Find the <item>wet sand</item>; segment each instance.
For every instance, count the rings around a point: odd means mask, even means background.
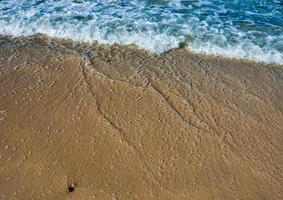
[[[132,200],[136,199],[185,200],[241,199],[246,200],[276,200],[283,199],[282,145],[283,139],[283,66],[194,54],[182,48],[172,50],[159,55],[154,55],[133,46],[123,46],[89,45],[37,36],[26,38],[18,38],[0,37],[0,199],[89,199]]]

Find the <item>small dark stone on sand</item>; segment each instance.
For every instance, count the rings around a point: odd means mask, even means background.
[[[75,190],[75,186],[76,185],[73,184],[69,185],[67,189],[69,193],[76,191]]]

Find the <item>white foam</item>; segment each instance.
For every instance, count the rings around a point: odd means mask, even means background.
[[[236,46],[232,46],[230,45],[224,48],[222,46],[222,48],[216,45],[208,43],[204,44],[197,44],[199,45],[194,44],[190,49],[194,52],[198,53],[202,53],[210,55],[216,55],[231,58],[247,59],[253,61],[269,63],[272,63],[283,64],[283,57],[281,53],[273,49],[269,49],[265,50],[255,45],[251,46],[248,48],[244,47],[247,45],[245,43],[239,44]]]
[[[156,34],[155,32],[129,32],[121,28],[118,32],[112,33],[107,33],[107,30],[98,28],[94,22],[88,24],[80,27],[65,23],[60,24],[60,26],[53,26],[47,19],[42,19],[33,24],[29,26],[22,26],[21,23],[17,22],[10,24],[0,21],[0,26],[3,27],[0,33],[4,35],[21,36],[26,36],[33,35],[38,33],[45,34],[52,37],[72,39],[72,40],[86,42],[90,43],[97,42],[104,44],[124,44],[122,45],[134,44],[140,47],[148,50],[152,52],[159,53],[163,52],[169,49],[177,47],[180,40],[173,36],[168,35],[164,33],[160,34]]]

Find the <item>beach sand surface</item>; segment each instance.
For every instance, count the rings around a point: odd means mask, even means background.
[[[240,60],[194,54],[183,48],[173,49],[158,56],[132,46],[81,44],[66,40],[52,39],[42,36],[12,38],[1,36],[0,41],[0,199],[78,199],[125,200],[130,199],[191,200],[283,200],[282,146],[283,138],[283,65],[257,63]]]

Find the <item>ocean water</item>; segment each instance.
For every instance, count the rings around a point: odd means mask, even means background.
[[[225,57],[242,58],[262,62],[283,64],[283,0],[0,0],[0,35],[20,36],[33,35],[39,33],[54,37],[65,38],[86,42],[97,42],[107,44],[134,44],[155,53],[161,53],[172,48],[177,47],[179,43],[185,41],[192,52],[220,55]]]

